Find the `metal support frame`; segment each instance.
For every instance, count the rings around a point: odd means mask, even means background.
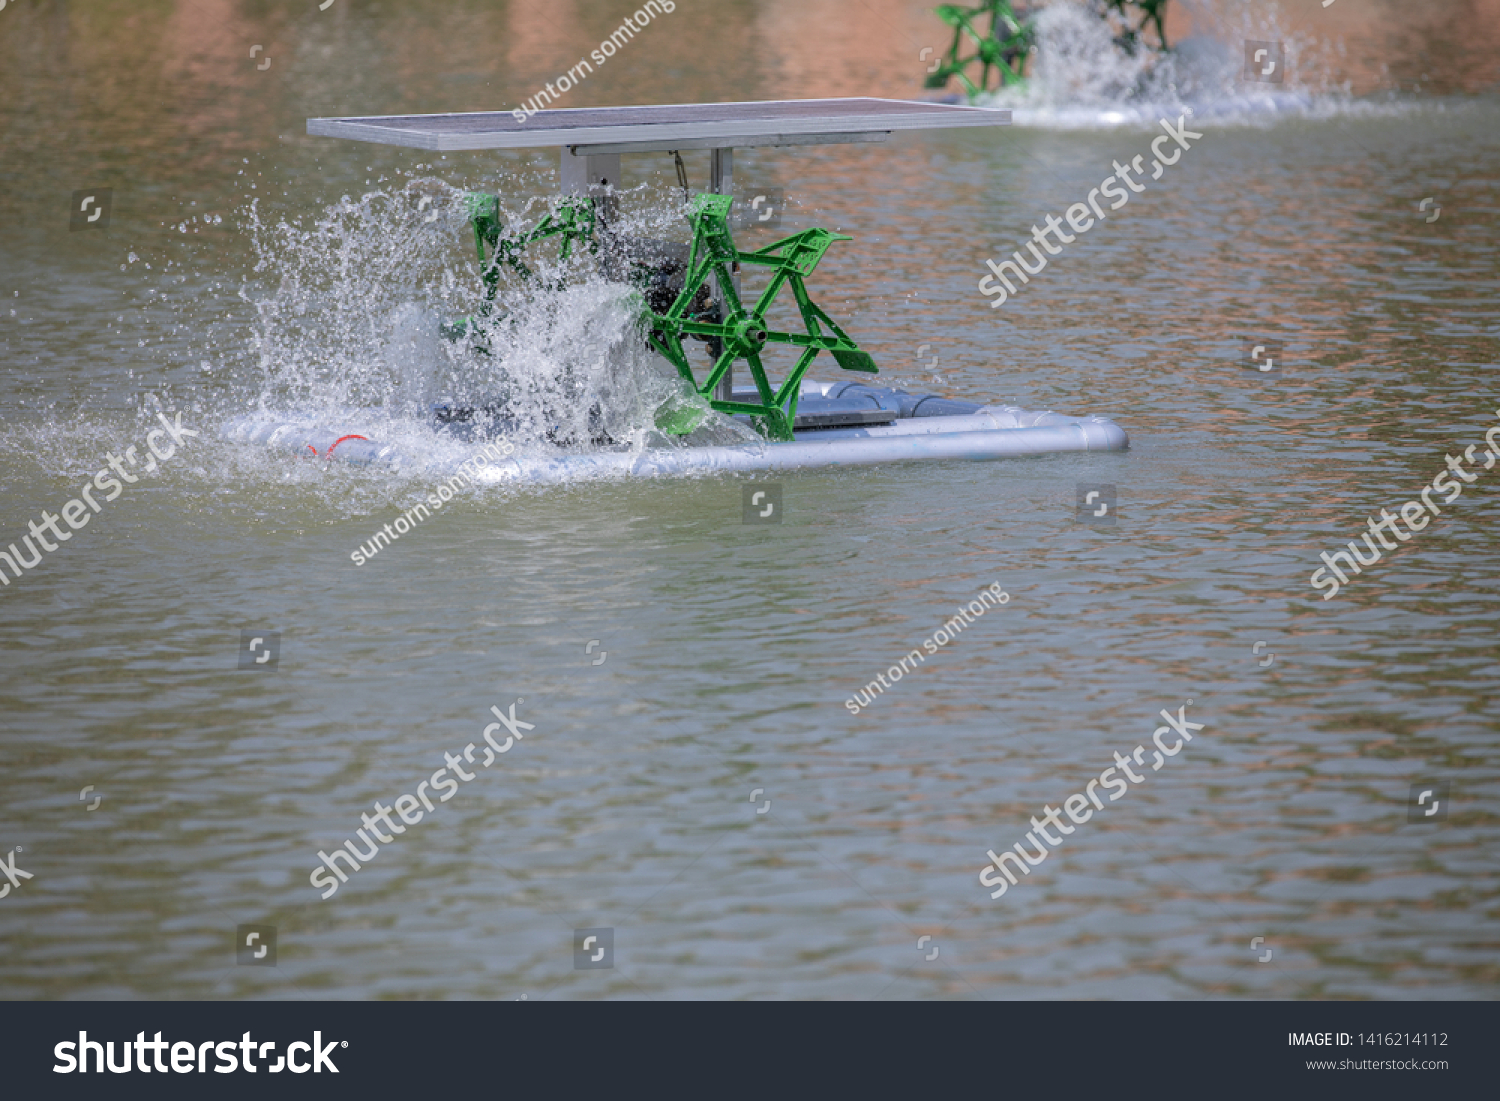
[[[733,185],[733,148],[712,148],[710,155],[710,191],[719,194],[731,194]]]
[[[713,148],[710,152],[710,174],[709,191],[716,194],[733,196],[733,148]],[[728,402],[733,401],[733,371],[731,366],[724,375],[715,393],[716,400]],[[721,316],[727,316],[724,296],[716,281],[712,286],[712,295],[720,308]],[[735,263],[732,277],[736,300],[741,297],[741,282],[738,263]]]
[[[562,194],[569,196],[584,196],[594,198],[602,219],[606,222],[612,220],[617,202],[610,190],[619,184],[621,171],[621,158],[620,153],[575,155],[571,146],[561,149],[561,176]]]
[[[614,218],[618,203],[609,190],[620,182],[621,156],[619,152],[599,153],[586,147],[568,146],[561,149],[561,190],[564,195],[595,198],[602,224],[608,225]],[[709,191],[716,194],[733,195],[733,148],[710,148]],[[733,401],[733,369],[726,372],[715,394],[718,400]],[[722,293],[716,282],[712,288],[714,298],[722,312],[726,309]],[[740,297],[741,281],[737,263],[732,276],[736,298]]]
[[[756,135],[736,137],[734,148],[778,147],[871,143],[886,142],[891,135],[891,130],[842,133],[823,133]],[[639,153],[728,148],[722,145],[724,137],[706,138],[700,137],[651,141],[609,142],[569,146],[580,155],[595,155],[609,153]]]

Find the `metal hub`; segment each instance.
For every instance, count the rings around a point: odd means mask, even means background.
[[[746,356],[757,353],[763,348],[767,340],[767,331],[758,319],[751,317],[745,317],[734,323],[726,342],[736,356]]]

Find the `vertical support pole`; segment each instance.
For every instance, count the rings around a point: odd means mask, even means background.
[[[715,148],[710,151],[710,190],[717,194],[731,194],[733,183],[733,148]]]
[[[710,192],[722,195],[733,195],[733,148],[716,148],[710,150]],[[723,401],[733,401],[733,370],[731,365],[714,394],[717,399]],[[722,297],[716,282],[713,286],[714,297],[723,311]],[[737,272],[732,276],[737,297],[741,293],[740,278]]]
[[[590,196],[596,199],[601,221],[607,224],[614,216],[616,205],[615,197],[606,195],[607,187],[618,187],[620,180],[620,154],[600,155],[574,155],[572,146],[561,149],[561,190],[564,195],[579,196]]]

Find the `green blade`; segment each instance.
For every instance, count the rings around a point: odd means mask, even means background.
[[[878,373],[878,368],[873,359],[868,353],[858,350],[844,350],[834,349],[829,352],[842,369],[870,373]]]

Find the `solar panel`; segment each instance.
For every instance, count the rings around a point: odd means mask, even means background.
[[[782,101],[546,109],[527,116],[523,111],[308,119],[308,134],[443,151],[571,146],[578,155],[667,149],[815,144],[881,140],[890,132],[1009,125],[1010,111],[874,98],[844,98]]]

